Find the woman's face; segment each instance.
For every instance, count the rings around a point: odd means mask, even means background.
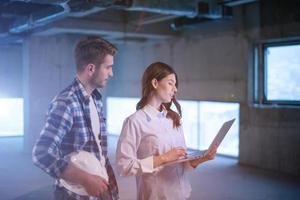
[[[167,76],[159,81],[155,81],[154,80],[153,85],[155,89],[155,94],[162,102],[163,103],[167,103],[171,102],[172,99],[177,91],[176,85],[176,79],[175,74],[171,74]]]

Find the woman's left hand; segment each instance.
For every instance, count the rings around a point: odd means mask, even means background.
[[[205,152],[204,156],[198,159],[192,160],[190,161],[190,165],[195,168],[200,164],[207,161],[212,160],[214,159],[217,151],[217,147],[216,145],[214,146],[210,149],[207,150],[207,152]]]
[[[215,144],[210,150],[206,150],[208,151],[206,152],[204,157],[206,160],[210,160],[214,159],[217,151],[217,147],[218,148]]]

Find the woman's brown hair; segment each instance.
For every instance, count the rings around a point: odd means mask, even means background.
[[[142,96],[136,107],[137,110],[141,109],[147,104],[149,96],[150,96],[155,89],[151,83],[152,80],[155,79],[158,81],[162,80],[162,79],[171,74],[174,74],[176,78],[176,83],[175,85],[177,89],[178,87],[178,80],[176,72],[168,65],[164,63],[160,62],[156,62],[149,65],[144,72],[142,80]],[[168,118],[172,119],[173,123],[173,127],[179,127],[180,125],[181,111],[181,107],[174,95],[170,103],[164,103],[162,104],[160,109],[163,109],[163,105],[166,108],[167,112],[167,118]],[[172,102],[173,102],[178,112],[178,113],[172,110],[171,108]]]

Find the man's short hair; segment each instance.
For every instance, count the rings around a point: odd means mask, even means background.
[[[76,46],[75,51],[75,60],[77,68],[77,72],[79,72],[83,70],[86,65],[91,63],[97,65],[95,66],[99,66],[103,63],[104,59],[107,55],[111,55],[113,56],[117,52],[117,48],[114,45],[100,37],[94,36],[90,36],[80,40]]]

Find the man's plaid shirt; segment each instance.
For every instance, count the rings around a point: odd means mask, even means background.
[[[55,183],[56,187],[59,187],[59,179],[62,173],[68,164],[70,158],[69,153],[76,152],[82,150],[93,153],[100,161],[100,155],[97,144],[92,131],[89,106],[89,96],[80,82],[76,77],[72,84],[60,93],[50,104],[46,119],[46,123],[33,149],[33,160],[34,164],[56,179]],[[99,137],[101,137],[101,145],[103,154],[106,160],[106,167],[109,178],[109,189],[108,191],[110,198],[106,198],[111,200],[119,199],[117,183],[111,166],[107,156],[107,136],[105,123],[105,119],[103,116],[103,106],[101,94],[96,88],[92,94],[93,98],[94,98],[99,117],[100,123]],[[80,200],[85,200],[98,199],[94,197],[86,197],[78,195],[69,191],[66,191],[70,197]]]

